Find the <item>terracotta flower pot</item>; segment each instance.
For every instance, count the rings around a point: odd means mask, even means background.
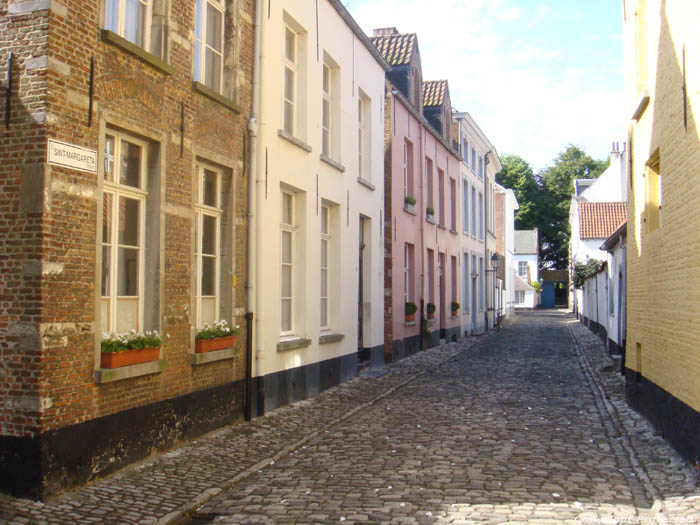
[[[405,321],[408,322],[414,322],[415,320],[415,315],[417,314],[413,313],[415,314],[405,314]]]
[[[119,353],[115,352],[101,353],[101,362],[100,366],[104,369],[115,368],[154,361],[158,360],[161,346],[149,348],[127,350]]]
[[[202,353],[224,349],[233,348],[235,341],[235,336],[230,336],[212,339],[195,339],[195,353]]]
[[[427,318],[429,319],[433,319],[435,317],[435,313],[434,312],[431,312],[427,313]]]

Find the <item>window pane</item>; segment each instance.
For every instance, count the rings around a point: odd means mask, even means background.
[[[290,135],[294,133],[293,106],[291,103],[285,100],[284,107],[284,131],[290,134]]]
[[[203,169],[203,193],[202,204],[213,207],[218,207],[217,198],[217,173],[207,169]]]
[[[291,299],[282,299],[281,305],[282,307],[282,317],[281,330],[285,332],[291,331]]]
[[[222,51],[222,13],[208,2],[207,7],[207,17],[206,44],[221,54]]]
[[[138,299],[118,299],[116,309],[117,319],[115,331],[120,332],[127,332],[130,330],[139,330],[138,321],[139,314],[138,305]]]
[[[202,256],[202,270],[201,293],[202,296],[212,296],[216,295],[215,291],[216,287],[215,285],[216,271],[216,258],[214,257]]]
[[[121,296],[133,297],[138,296],[138,250],[129,248],[119,248],[118,255],[118,295]]]
[[[284,263],[291,264],[292,260],[292,233],[284,231],[286,232],[282,232],[282,262]]]
[[[195,81],[203,82],[202,73],[201,69],[203,65],[201,64],[202,58],[201,54],[202,50],[202,46],[201,42],[195,39],[194,44],[194,73],[193,77]]]
[[[106,136],[105,140],[104,161],[104,179],[108,181],[114,181],[114,146],[115,139],[111,136]]]
[[[103,196],[103,221],[102,242],[105,244],[112,244],[112,211],[113,195],[109,193],[105,193]]]
[[[205,67],[205,85],[210,88],[218,92],[221,92],[221,56],[207,47],[205,59],[206,60]]]
[[[321,232],[325,234],[328,234],[329,228],[328,230],[328,225],[329,209],[325,207],[322,207],[321,216]]]
[[[321,273],[321,296],[323,297],[327,297],[328,295],[328,285],[327,270],[322,268]]]
[[[290,102],[294,100],[294,71],[287,67],[285,69],[285,98]]]
[[[121,245],[134,246],[138,246],[139,232],[139,201],[131,198],[120,197],[118,236],[118,243]]]
[[[291,297],[292,280],[291,279],[291,266],[287,265],[282,265],[282,286],[281,293],[282,297]]]
[[[100,321],[101,331],[104,332],[110,331],[110,299],[100,299],[101,320]]]
[[[207,324],[212,324],[219,318],[216,315],[216,300],[213,296],[208,298],[202,298],[201,301],[200,322],[200,326]]]
[[[216,218],[205,214],[202,218],[202,253],[209,255],[216,255]]]
[[[105,28],[114,32],[118,32],[118,8],[119,10],[118,0],[107,0],[105,10]]]
[[[111,247],[107,246],[103,246],[102,251],[102,264],[101,287],[101,297],[110,297],[110,282],[111,274],[110,270],[111,264]]]
[[[328,66],[324,65],[323,70],[323,89],[325,93],[329,94],[330,92],[330,69]]]
[[[140,188],[141,154],[142,147],[125,141],[121,141],[121,154],[120,177],[119,183],[133,187]]]
[[[295,61],[295,34],[289,28],[285,28],[285,57],[294,64]]]
[[[326,299],[321,299],[321,320],[320,324],[324,327],[328,325],[328,300]]]
[[[147,10],[147,6],[138,0],[124,0],[124,12],[123,37],[140,47],[145,48],[145,33]]]
[[[283,197],[282,206],[282,223],[287,224],[293,224],[292,205],[292,195],[290,194],[284,193],[282,199]]]
[[[203,36],[202,32],[203,26],[203,13],[204,15],[203,6],[203,0],[196,0],[195,9],[196,10],[195,17],[195,29],[194,34],[195,38],[201,40]]]
[[[323,268],[327,268],[328,266],[328,243],[326,240],[322,240],[321,243],[321,267]]]

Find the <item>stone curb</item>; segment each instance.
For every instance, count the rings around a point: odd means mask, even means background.
[[[621,441],[631,467],[652,503],[652,510],[659,518],[663,518],[662,509],[662,497],[640,462],[632,439],[615,407],[608,399],[609,394],[599,379],[583,349],[578,337],[570,326],[566,326],[570,335],[580,363],[598,405],[604,409],[610,421]]]
[[[189,502],[159,519],[157,523],[164,525],[177,524],[183,523],[195,513],[197,509],[222,492],[228,490],[251,475],[282,459],[303,446],[334,426],[347,420],[357,413],[384,399],[413,381],[427,374],[427,369],[414,374],[378,395],[325,424],[319,429],[311,432],[290,445],[285,447],[271,456],[260,461],[255,465],[241,471],[219,486],[208,489],[201,493]],[[455,358],[487,340],[494,332],[488,332],[476,341],[431,365],[433,367],[439,366]],[[403,362],[398,360],[397,364]]]

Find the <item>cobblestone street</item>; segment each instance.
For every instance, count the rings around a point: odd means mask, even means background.
[[[401,523],[642,523],[646,522],[699,523],[698,472],[680,458],[624,401],[622,377],[613,371],[598,337],[561,311],[517,315],[500,333],[423,352],[391,366],[380,377],[360,377],[309,400],[281,409],[247,424],[234,425],[45,504],[0,497],[0,509],[11,523],[120,522],[278,523],[396,522]]]

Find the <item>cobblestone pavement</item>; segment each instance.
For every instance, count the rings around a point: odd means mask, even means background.
[[[342,522],[453,523],[647,523],[656,522],[700,523],[700,502],[696,469],[681,460],[645,421],[625,405],[621,375],[611,372],[601,342],[575,319],[560,312],[517,315],[501,333],[425,351],[391,366],[379,377],[362,376],[311,399],[273,412],[265,417],[222,429],[45,504],[0,496],[0,523],[124,523],[183,522],[196,510],[191,523],[334,523]]]

